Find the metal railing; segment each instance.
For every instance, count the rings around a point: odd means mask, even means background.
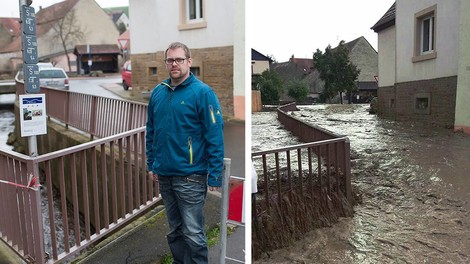
[[[264,151],[252,152],[252,158],[259,176],[258,181],[258,192],[252,196],[252,226],[253,255],[255,259],[260,252],[267,251],[289,245],[314,228],[326,225],[337,217],[350,215],[352,198],[350,173],[350,144],[348,138],[308,124],[287,114],[286,109],[292,110],[292,105],[278,108],[278,120],[295,136],[307,143]]]
[[[46,88],[41,88],[46,95],[47,112],[49,116],[98,137],[104,138],[35,157],[29,157],[16,152],[0,150],[0,180],[18,185],[0,184],[0,215],[5,216],[0,218],[0,238],[13,250],[28,263],[44,263],[49,260],[55,263],[66,261],[79,252],[151,208],[161,201],[157,185],[147,177],[145,158],[145,133],[146,105]],[[44,186],[38,190],[17,186],[28,185],[28,178],[31,174],[38,178]],[[43,220],[51,220],[46,224]]]
[[[52,117],[66,124],[74,127],[90,134],[92,139],[96,136],[101,138],[113,135],[130,130],[134,128],[145,126],[147,114],[147,105],[143,103],[127,101],[122,100],[84,94],[62,90],[45,88],[41,87],[41,93],[46,94],[46,107],[48,116]]]

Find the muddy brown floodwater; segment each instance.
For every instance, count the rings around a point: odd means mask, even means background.
[[[343,218],[331,227],[314,230],[306,234],[304,238],[289,247],[266,253],[254,263],[441,263],[470,263],[470,136],[432,125],[424,125],[411,122],[402,123],[382,119],[368,113],[366,105],[316,105],[300,107],[301,111],[291,113],[304,120],[332,131],[349,137],[351,144],[351,157],[352,183],[358,190],[362,201],[354,208],[355,212],[353,218]],[[252,120],[252,150],[263,150],[298,143],[281,126],[277,121],[275,112],[253,113]]]

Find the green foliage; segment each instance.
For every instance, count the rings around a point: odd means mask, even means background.
[[[171,255],[172,254],[166,254],[163,258],[160,263],[163,264],[171,264],[173,263],[173,259]]]
[[[120,35],[124,33],[127,29],[124,23],[120,23],[120,24],[116,26],[118,30]]]
[[[296,79],[291,81],[287,84],[288,95],[296,100],[296,102],[301,102],[305,100],[307,98],[309,91],[308,85],[304,82]]]
[[[261,99],[263,103],[279,101],[280,96],[283,90],[283,81],[279,74],[273,71],[267,70],[260,74],[262,75],[258,78],[256,87],[260,90],[261,94]]]
[[[342,92],[353,92],[357,90],[356,80],[360,72],[360,71],[349,59],[349,51],[344,45],[344,41],[341,41],[337,47],[333,49],[328,45],[324,53],[318,49],[313,56],[313,60],[315,67],[320,72],[320,77],[325,83],[324,91],[322,97],[328,101],[339,93],[341,97]]]

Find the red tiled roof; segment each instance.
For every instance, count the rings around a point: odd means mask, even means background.
[[[4,18],[0,18],[0,24],[5,30],[7,32],[11,35],[14,36],[20,36],[21,32],[21,27],[18,18],[10,18],[2,17]]]
[[[36,24],[37,26],[36,31],[36,35],[38,38],[49,31],[53,27],[54,23],[63,18],[75,5],[79,0],[65,0],[65,1],[43,8],[36,12]],[[3,48],[0,53],[12,52],[21,51],[21,35],[19,33],[16,38],[8,45]],[[20,33],[21,33],[20,25],[18,29]]]

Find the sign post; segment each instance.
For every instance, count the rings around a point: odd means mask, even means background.
[[[40,93],[39,70],[37,65],[38,61],[36,30],[36,24],[35,9],[30,6],[33,0],[19,0],[20,17],[22,33],[23,64],[25,95],[20,95],[20,112],[22,136],[28,136],[28,146],[29,154],[32,158],[38,156],[37,143],[36,135],[45,134],[46,130],[45,95]],[[41,211],[41,195],[38,188],[34,193],[30,195],[30,206],[28,205],[31,211],[31,227],[27,228],[31,231],[31,235],[34,239],[29,254],[32,258],[34,263],[46,263],[43,227],[43,221]],[[29,163],[27,169],[32,178],[39,179],[39,169],[38,164]]]
[[[28,136],[28,143],[29,155],[32,157],[38,156],[36,135],[46,134],[47,123],[45,109],[45,94],[37,94],[40,92],[39,71],[37,64],[38,60],[36,29],[36,20],[34,8],[30,6],[32,1],[23,0],[19,0],[20,8],[20,14],[22,33],[23,66],[24,78],[24,85],[26,94],[36,94],[32,96],[24,95],[20,96],[20,100],[21,136]]]

